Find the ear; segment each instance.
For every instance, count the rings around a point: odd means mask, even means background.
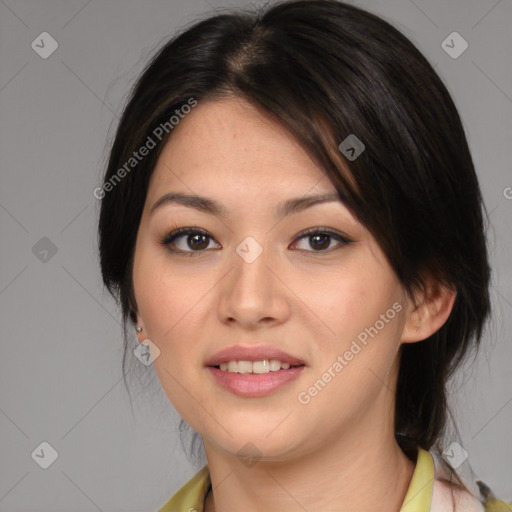
[[[456,296],[456,290],[442,284],[437,280],[429,276],[424,279],[424,289],[417,291],[414,296],[416,305],[409,297],[408,303],[406,320],[402,334],[402,343],[410,343],[425,340],[440,329],[446,322],[453,308]]]

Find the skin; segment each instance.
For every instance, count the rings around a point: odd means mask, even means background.
[[[180,415],[203,437],[213,488],[206,501],[206,512],[257,511],[333,510],[347,512],[398,511],[403,501],[416,465],[404,455],[394,438],[393,417],[400,344],[424,340],[443,325],[450,313],[456,293],[429,281],[414,307],[374,238],[341,202],[323,203],[284,218],[274,216],[277,202],[319,192],[335,192],[333,185],[288,132],[259,109],[235,97],[213,101],[201,101],[173,131],[160,156],[151,179],[136,242],[133,276],[138,313],[139,342],[149,338],[161,352],[153,363],[165,393]],[[221,349],[236,344],[251,346],[270,343],[307,362],[301,377],[263,398],[242,398],[222,389],[203,366],[207,359]],[[308,404],[298,403],[298,394],[309,389],[365,329],[373,325],[396,302],[403,308]],[[211,197],[222,203],[230,214],[223,218],[177,204],[168,204],[150,213],[150,208],[162,195],[172,191]],[[207,231],[212,237],[187,244],[187,234],[175,241],[174,249],[196,253],[190,256],[173,253],[159,241],[177,227],[197,226]],[[332,238],[318,251],[322,241],[296,237],[302,230],[310,228],[330,228],[354,241],[346,245]],[[250,235],[263,247],[263,253],[250,264],[236,253],[236,247]],[[238,455],[243,446],[242,454],[258,458],[256,464],[248,466]]]

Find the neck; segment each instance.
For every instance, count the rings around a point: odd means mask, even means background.
[[[238,512],[242,507],[245,512],[265,511],[270,512],[282,512],[288,510],[336,510],[342,512],[367,512],[398,511],[402,505],[416,465],[401,451],[392,434],[392,440],[388,437],[369,437],[360,432],[349,439],[343,436],[337,443],[315,449],[301,457],[279,462],[261,459],[251,467],[244,465],[238,458],[221,454],[205,441],[205,445],[213,490],[205,501],[205,512]]]

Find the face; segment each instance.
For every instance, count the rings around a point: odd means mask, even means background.
[[[325,175],[286,130],[245,101],[233,98],[199,103],[173,130],[152,175],[136,242],[133,276],[139,323],[145,336],[161,351],[153,363],[163,389],[180,415],[202,436],[206,445],[235,455],[249,441],[265,459],[283,460],[316,450],[351,430],[369,434],[393,417],[394,387],[406,305],[404,291],[375,240],[338,199],[281,210],[285,202],[337,192]],[[287,353],[304,366],[258,374],[235,374],[207,367],[207,362],[220,351],[236,346],[247,349],[255,358],[246,354],[227,356],[235,360],[263,360],[262,354],[274,355],[267,347]],[[222,208],[214,213],[168,200],[151,209],[164,195],[174,193],[206,197]],[[252,366],[253,372],[268,369],[264,362]],[[174,233],[179,228],[191,228],[191,233]]]

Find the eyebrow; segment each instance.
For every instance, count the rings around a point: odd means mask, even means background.
[[[156,201],[151,208],[150,213],[151,213],[165,205],[172,204],[179,204],[202,212],[207,213],[224,218],[228,217],[228,211],[225,206],[213,199],[196,195],[185,194],[176,192],[171,192],[165,194]],[[338,193],[326,193],[322,194],[310,195],[289,199],[278,204],[275,211],[276,216],[281,217],[300,212],[315,205],[330,202],[343,202]]]

